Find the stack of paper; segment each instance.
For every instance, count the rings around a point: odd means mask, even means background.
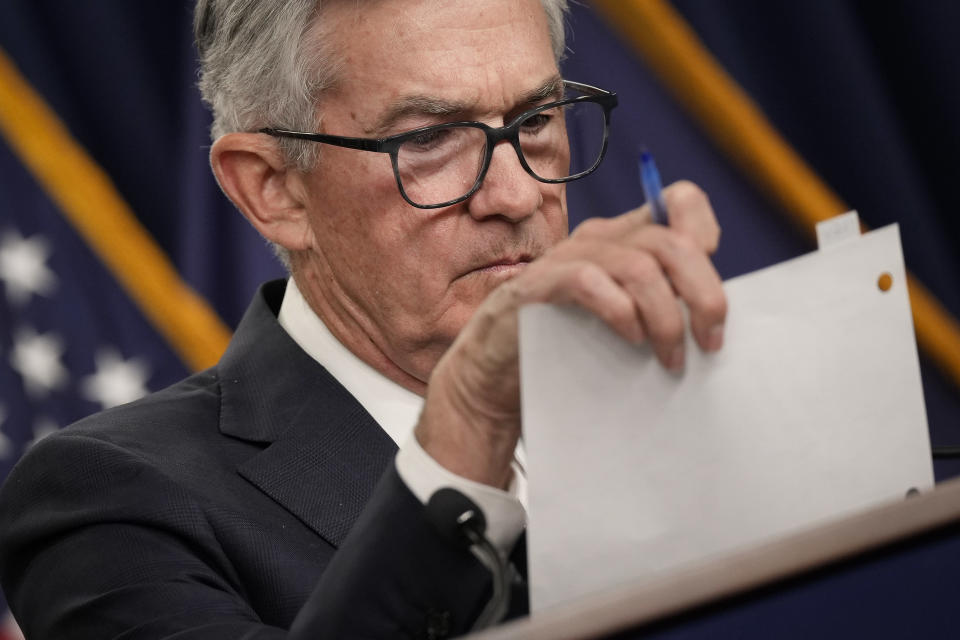
[[[724,348],[717,354],[703,354],[688,337],[686,370],[680,375],[664,371],[648,348],[628,345],[595,318],[575,309],[536,305],[521,313],[521,357],[524,434],[528,458],[530,520],[528,534],[532,609],[537,610],[599,589],[639,579],[752,545],[888,499],[901,499],[909,489],[933,486],[927,426],[898,229],[895,225],[725,283],[729,306]],[[877,284],[884,273],[891,283],[885,292]]]

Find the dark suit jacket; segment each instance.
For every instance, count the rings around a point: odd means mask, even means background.
[[[53,638],[188,638],[441,637],[467,630],[489,594],[489,575],[471,554],[442,539],[425,520],[422,506],[399,479],[393,466],[395,444],[343,387],[294,343],[276,321],[284,282],[273,282],[260,289],[219,365],[142,400],[90,417],[38,443],[13,471],[0,493],[0,572],[11,608],[30,640]]]

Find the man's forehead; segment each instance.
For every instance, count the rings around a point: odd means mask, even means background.
[[[512,110],[514,106],[529,101],[529,93],[552,93],[557,87],[559,78],[546,16],[540,0],[384,0],[360,2],[342,2],[326,5],[321,21],[327,20],[334,49],[341,54],[337,83],[324,95],[325,109],[343,107],[364,131],[363,135],[380,137],[392,123],[410,114],[438,115],[471,114],[471,119]]]
[[[382,0],[378,2],[358,2],[349,10],[340,9],[344,5],[325,5],[320,19],[329,38],[327,45],[340,54],[345,75],[359,75],[387,80],[434,73],[442,69],[462,70],[466,75],[477,67],[542,65],[545,60],[555,67],[552,42],[546,15],[539,0]],[[404,75],[399,78],[388,75],[401,69]]]
[[[478,93],[470,98],[452,98],[422,93],[404,94],[384,104],[377,119],[364,131],[368,135],[381,135],[390,130],[393,125],[408,116],[428,115],[448,117],[472,117],[490,110]],[[532,87],[523,89],[505,105],[508,109],[528,108],[548,100],[561,98],[563,91],[563,81],[558,73],[553,73]]]

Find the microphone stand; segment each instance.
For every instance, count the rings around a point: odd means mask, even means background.
[[[494,625],[503,619],[509,606],[510,582],[510,574],[504,561],[497,550],[485,535],[486,525],[484,514],[472,500],[462,493],[452,488],[447,487],[434,492],[426,506],[428,518],[443,536],[459,545],[469,548],[492,573],[493,583],[493,591],[491,597],[470,630],[477,631]]]

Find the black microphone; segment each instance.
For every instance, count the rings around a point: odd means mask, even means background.
[[[497,550],[485,535],[486,521],[482,510],[468,497],[456,489],[446,487],[438,490],[430,498],[426,506],[427,518],[442,536],[458,545],[469,549],[479,557],[492,573],[493,581],[493,595],[474,624],[471,630],[480,630],[498,623],[505,615],[509,604],[510,576],[503,560]]]

